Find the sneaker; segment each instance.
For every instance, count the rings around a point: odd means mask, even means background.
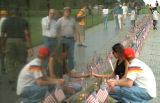
[[[83,42],[82,45],[83,47],[87,47],[87,44],[86,46]]]

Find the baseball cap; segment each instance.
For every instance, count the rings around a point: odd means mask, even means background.
[[[40,48],[39,48],[38,52],[38,56],[43,57],[47,57],[49,54],[49,49],[46,47],[42,47]]]
[[[135,52],[133,48],[125,48],[124,50],[124,54],[125,58],[135,58]]]

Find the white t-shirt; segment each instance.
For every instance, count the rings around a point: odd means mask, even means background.
[[[130,20],[131,18],[131,20],[135,20],[136,18],[136,14],[135,10],[131,10]]]
[[[104,9],[102,10],[103,16],[105,16],[109,13],[109,9]]]
[[[42,77],[43,75],[42,73],[41,60],[37,58],[36,58],[33,60],[25,66],[24,67],[21,71],[18,77],[17,90],[17,95],[20,95],[22,92],[24,87],[36,85],[35,84],[36,79]]]
[[[158,10],[155,10],[152,15],[153,15],[153,20],[158,20],[158,15],[160,14],[156,11]]]
[[[128,7],[126,6],[122,6],[123,12],[123,14],[127,14],[128,10]]]
[[[57,36],[56,33],[56,21],[54,19],[50,20],[49,19],[48,15],[47,17],[42,18],[41,24],[42,26],[42,34],[43,36],[55,38]]]
[[[0,20],[0,38],[2,35],[1,36],[2,25],[3,23],[6,19],[6,17],[1,17]]]
[[[156,97],[156,83],[154,75],[150,68],[143,62],[137,59],[133,59],[135,60],[132,60],[130,66],[129,64],[127,78],[128,78],[134,81],[134,84],[142,88],[146,89],[146,90],[151,97]]]

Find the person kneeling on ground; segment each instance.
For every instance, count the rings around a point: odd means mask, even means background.
[[[18,78],[17,91],[17,95],[19,95],[21,99],[22,103],[38,103],[42,101],[43,101],[44,98],[48,88],[46,87],[49,85],[53,85],[57,84],[58,85],[62,85],[64,84],[64,80],[62,79],[54,79],[44,75],[42,65],[44,62],[46,58],[48,58],[49,53],[49,49],[44,47],[43,47],[41,48],[40,48],[38,53],[38,57],[34,59],[26,65],[24,67],[21,71]]]
[[[71,81],[68,81],[67,78],[70,80],[71,80],[72,77],[74,79],[75,78],[79,79],[77,78],[85,78],[90,76],[90,73],[82,74],[84,73],[76,73],[74,69],[73,68],[69,68],[67,65],[68,61],[67,63],[68,58],[67,54],[68,51],[64,44],[59,44],[61,45],[58,45],[55,49],[54,53],[50,56],[49,61],[48,67],[49,69],[49,76],[52,78],[64,78],[66,83],[69,82],[71,82],[72,86],[72,87],[75,91],[76,92],[81,90],[81,86],[80,83]],[[68,92],[67,90],[67,94],[69,94]]]
[[[128,70],[128,61],[124,58],[123,53],[124,55],[124,48],[122,44],[118,43],[116,44],[112,47],[113,52],[112,52],[114,56],[117,60],[115,67],[115,69],[113,73],[109,75],[100,75],[93,72],[92,71],[92,75],[98,78],[115,78],[117,74],[121,80],[121,78],[125,78]]]
[[[156,96],[156,83],[154,75],[150,68],[143,62],[142,61],[135,58],[135,54],[133,49],[131,48],[126,48],[124,51],[124,55],[125,57],[129,62],[128,72],[126,78],[119,80],[117,80],[111,79],[107,81],[110,87],[111,91],[109,94],[109,95],[115,99],[120,103],[147,103]]]

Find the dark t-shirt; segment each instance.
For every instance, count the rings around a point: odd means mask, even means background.
[[[7,18],[4,22],[2,26],[2,32],[7,34],[7,38],[25,38],[24,31],[24,30],[28,30],[28,24],[26,20],[20,17],[11,17]]]
[[[125,73],[125,61],[122,61],[119,65],[118,62],[120,61],[117,61],[115,71],[114,70],[115,75],[119,75],[120,80],[124,75]]]

